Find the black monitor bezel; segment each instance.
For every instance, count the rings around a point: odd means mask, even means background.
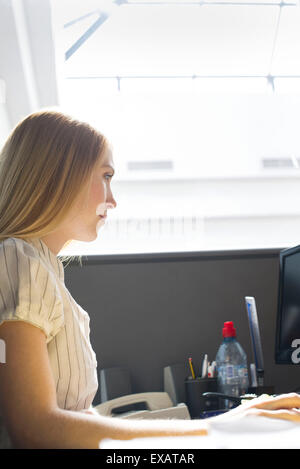
[[[286,358],[286,352],[283,352],[280,348],[280,335],[282,320],[282,303],[283,297],[284,279],[285,259],[289,256],[300,252],[300,245],[290,248],[282,250],[279,254],[279,273],[278,292],[277,315],[276,325],[275,354],[275,364],[293,365],[298,366],[300,365],[291,361],[293,360],[288,361]]]

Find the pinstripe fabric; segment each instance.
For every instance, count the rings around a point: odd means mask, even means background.
[[[0,243],[0,324],[6,320],[24,320],[42,329],[46,333],[49,358],[56,385],[57,400],[59,408],[74,410],[80,410],[89,408],[96,393],[98,385],[96,368],[97,364],[96,357],[90,343],[89,316],[75,300],[65,286],[64,277],[64,268],[61,261],[47,246],[40,238],[26,240],[15,238],[8,238]]]

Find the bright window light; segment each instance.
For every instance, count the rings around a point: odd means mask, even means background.
[[[275,87],[276,93],[280,93],[291,94],[300,95],[300,77],[298,78],[276,78],[275,81],[274,85]]]
[[[195,79],[194,84],[194,88],[196,93],[228,94],[252,94],[267,93],[269,90],[268,86],[268,82],[266,78],[242,77],[238,77],[218,78],[212,77],[214,78],[199,78]]]
[[[278,30],[278,35],[274,51],[273,61],[271,71],[272,75],[279,75],[283,76],[300,75],[300,8],[299,7],[286,7],[282,8],[279,27]]]
[[[114,181],[120,194],[117,211],[111,214],[110,221],[95,244],[83,247],[91,253],[126,252],[146,252],[246,247],[285,247],[296,241],[300,218],[299,202],[300,198],[299,168],[286,165],[292,154],[296,162],[300,161],[299,131],[300,107],[300,8],[298,0],[114,0],[52,0],[53,28],[56,47],[59,94],[62,108],[88,121],[106,135],[113,144],[114,161],[117,169]],[[167,162],[169,170],[154,170],[154,161],[162,168]],[[137,167],[150,169],[136,171]]]
[[[64,69],[65,76],[192,76],[196,75],[237,76],[264,76],[268,74],[270,52],[272,48],[279,8],[275,6],[223,5],[207,5],[203,8],[193,5],[135,5],[122,4],[112,13],[76,51],[66,62]],[[78,33],[74,33],[74,45],[78,40]],[[70,30],[68,33],[68,47],[70,38]],[[85,20],[91,23],[91,17]],[[65,44],[65,50],[69,49]]]

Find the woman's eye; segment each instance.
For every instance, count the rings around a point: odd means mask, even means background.
[[[105,174],[105,178],[108,180],[112,178],[114,176],[111,174]]]

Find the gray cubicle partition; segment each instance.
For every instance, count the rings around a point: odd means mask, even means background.
[[[247,353],[249,361],[253,361],[244,296],[252,296],[256,298],[265,362],[265,384],[274,385],[277,393],[295,390],[300,384],[300,370],[297,366],[275,365],[274,355],[279,265],[279,249],[258,250],[170,253],[94,256],[82,256],[82,267],[76,259],[65,267],[65,279],[66,285],[75,299],[90,315],[91,342],[97,356],[98,368],[127,367],[130,372],[133,392],[163,391],[163,367],[177,363],[186,363],[188,372],[188,358],[192,356],[196,374],[200,372],[203,356],[206,352],[211,362],[215,357],[217,349],[222,340],[223,321],[234,320],[238,339]],[[94,404],[100,403],[100,389],[94,400]]]

